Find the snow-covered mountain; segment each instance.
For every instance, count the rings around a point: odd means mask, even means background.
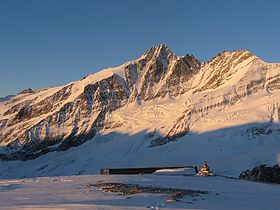
[[[184,141],[193,135],[208,141],[218,142],[213,136],[219,133],[218,141],[224,140],[221,147],[224,151],[228,149],[224,143],[231,139],[229,146],[237,139],[243,138],[249,140],[262,138],[265,144],[266,139],[273,139],[272,146],[279,145],[277,141],[280,134],[279,120],[280,108],[280,64],[265,62],[256,56],[245,50],[225,51],[217,55],[208,62],[202,62],[191,55],[177,56],[165,45],[160,45],[149,49],[136,60],[127,62],[120,66],[106,69],[69,84],[35,91],[28,89],[15,96],[9,97],[0,101],[0,158],[7,160],[34,158],[52,151],[63,151],[75,146],[78,146],[89,140],[103,142],[106,146],[106,139],[120,135],[127,140],[125,149],[129,144],[133,145],[135,135],[141,134],[141,146],[152,151],[154,147],[169,143],[175,144]],[[245,144],[241,142],[242,146],[249,148],[256,143]]]

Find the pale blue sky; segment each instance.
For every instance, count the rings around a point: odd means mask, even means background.
[[[167,44],[176,54],[181,55],[190,53],[203,60],[208,60],[223,50],[246,49],[268,62],[280,62],[280,0],[237,0],[233,1],[219,0],[195,0],[191,1],[185,0],[143,0],[139,1],[125,0],[102,0],[97,1],[91,0],[0,0],[0,96],[14,94],[23,89],[29,87],[34,89],[63,84],[76,80],[109,66],[115,66],[138,57],[149,47],[163,43]]]

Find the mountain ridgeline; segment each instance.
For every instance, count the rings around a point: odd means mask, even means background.
[[[149,143],[149,147],[159,146],[175,140],[191,132],[201,132],[218,129],[224,126],[234,126],[254,122],[279,123],[280,107],[278,101],[280,90],[280,64],[274,64],[266,63],[256,56],[244,50],[222,52],[208,62],[199,61],[193,55],[177,56],[164,44],[148,49],[144,54],[134,61],[127,62],[118,67],[108,68],[79,80],[66,85],[43,89],[36,91],[28,89],[15,96],[9,97],[0,101],[0,159],[7,160],[28,159],[37,157],[52,151],[63,151],[75,146],[78,146],[98,135],[109,134],[115,132],[130,133],[143,131],[147,132],[146,139]],[[278,128],[272,128],[270,133],[279,132]],[[254,109],[252,104],[256,105],[258,109]]]

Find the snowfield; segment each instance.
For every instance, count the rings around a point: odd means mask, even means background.
[[[98,175],[93,175],[89,176],[46,177],[29,179],[0,180],[0,209],[6,210],[17,209],[38,209],[60,209],[121,209],[130,209],[134,210],[143,209],[211,209],[215,210],[224,209],[238,209],[243,210],[258,209],[262,210],[264,209],[275,210],[279,209],[279,199],[280,189],[279,185],[256,183],[240,180],[221,177],[196,177],[168,175],[129,175],[112,176],[106,175],[102,176]],[[114,183],[137,184],[144,186],[150,186],[208,191],[208,194],[204,194],[196,196],[191,196],[187,195],[177,201],[170,202],[168,199],[169,195],[144,193],[128,195],[123,195],[116,193],[104,192],[99,188],[90,186],[97,183]]]

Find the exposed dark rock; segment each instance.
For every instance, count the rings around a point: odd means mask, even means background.
[[[27,107],[34,101],[32,100],[25,100],[27,101],[23,101],[13,106],[9,109],[3,114],[4,116],[16,113],[17,112],[18,112],[25,107]]]
[[[25,89],[19,92],[18,95],[23,94],[30,94],[35,92],[30,88],[26,88],[28,89]]]
[[[118,193],[122,195],[129,195],[141,193],[146,193],[165,194],[169,194],[172,196],[165,201],[171,202],[169,201],[179,201],[179,199],[184,197],[185,196],[192,196],[192,197],[201,195],[202,194],[209,194],[209,192],[207,191],[193,190],[188,189],[168,188],[159,187],[151,186],[141,186],[137,184],[132,184],[112,183],[98,183],[100,184],[88,185],[87,184],[87,188],[93,187],[97,187],[102,189],[105,192],[109,192]]]
[[[2,119],[4,120],[0,120],[0,130],[4,127],[5,127],[8,121],[8,119]]]
[[[273,77],[269,78],[268,79],[268,84],[266,86],[266,90],[270,92],[272,92],[280,89],[280,76],[279,74]]]
[[[7,95],[9,96],[2,97],[0,98],[0,102],[8,101],[9,100],[13,97],[15,96],[13,95]]]
[[[260,182],[275,183],[280,184],[280,169],[279,165],[271,166],[263,165],[259,165],[261,166],[256,167],[251,170],[247,170],[242,172],[239,177],[240,179],[244,179],[246,180]]]

